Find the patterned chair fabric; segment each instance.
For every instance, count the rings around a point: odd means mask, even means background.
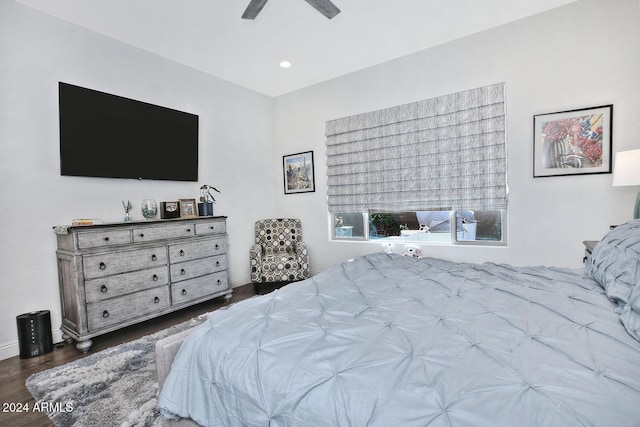
[[[256,283],[269,282],[296,281],[309,278],[309,264],[306,244],[302,240],[301,221],[297,219],[276,218],[260,220],[255,223],[255,243],[250,250],[251,272],[251,280]]]

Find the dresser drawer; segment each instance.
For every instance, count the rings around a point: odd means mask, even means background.
[[[168,284],[168,267],[165,265],[151,269],[119,274],[85,281],[85,298],[87,303],[97,302],[105,299],[112,298],[142,290]]]
[[[223,291],[228,289],[228,276],[227,271],[222,271],[217,273],[188,280],[175,284],[171,286],[172,304],[180,304],[195,300],[208,295]]]
[[[129,230],[109,230],[105,229],[105,230],[89,232],[81,232],[77,234],[77,242],[78,248],[82,249],[98,247],[106,247],[116,245],[129,244],[131,241],[131,234]]]
[[[212,221],[208,222],[199,222],[195,224],[195,231],[196,235],[200,235],[219,234],[226,232],[226,223],[223,221]]]
[[[223,237],[218,239],[204,240],[193,242],[171,245],[169,247],[169,259],[171,263],[181,262],[205,257],[223,254],[227,252],[226,241]]]
[[[170,295],[168,286],[161,287],[142,291],[132,294],[87,305],[87,311],[88,329],[91,331],[113,325],[154,312],[164,310],[170,306]]]
[[[103,254],[89,255],[83,257],[83,267],[85,279],[91,279],[131,271],[151,268],[167,264],[166,246],[135,250],[107,253]]]
[[[216,256],[195,260],[170,265],[170,277],[172,283],[189,279],[196,277],[202,276],[227,269],[227,263],[225,255]]]
[[[192,222],[182,223],[183,224],[144,227],[133,229],[133,242],[136,243],[159,240],[194,236],[195,232],[195,226]]]

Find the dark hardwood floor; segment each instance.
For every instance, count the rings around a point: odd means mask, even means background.
[[[109,333],[94,338],[91,350],[85,354],[78,352],[75,347],[75,342],[71,344],[62,343],[55,345],[53,351],[44,355],[26,359],[21,359],[17,356],[0,361],[0,400],[2,407],[0,414],[0,426],[20,427],[25,426],[49,426],[53,425],[44,412],[27,412],[17,413],[12,411],[11,404],[28,404],[31,410],[35,401],[26,387],[25,382],[28,377],[35,373],[61,365],[125,342],[131,341],[190,319],[204,313],[215,310],[227,304],[243,300],[259,293],[263,294],[271,291],[279,286],[269,285],[261,285],[257,290],[252,283],[234,288],[233,295],[229,303],[221,297],[191,307]]]

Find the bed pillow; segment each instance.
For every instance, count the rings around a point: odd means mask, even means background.
[[[628,333],[640,342],[640,284],[637,284],[631,292],[629,300],[622,310],[620,318]]]
[[[640,219],[635,219],[615,228],[605,235],[601,241],[595,246],[589,263],[586,267],[587,274],[604,288],[609,299],[617,303],[622,311],[629,301],[634,287],[640,287]]]

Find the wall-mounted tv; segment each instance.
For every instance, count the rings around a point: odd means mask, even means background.
[[[198,181],[198,116],[193,114],[60,82],[59,88],[60,149],[61,175],[70,176],[185,181]]]

